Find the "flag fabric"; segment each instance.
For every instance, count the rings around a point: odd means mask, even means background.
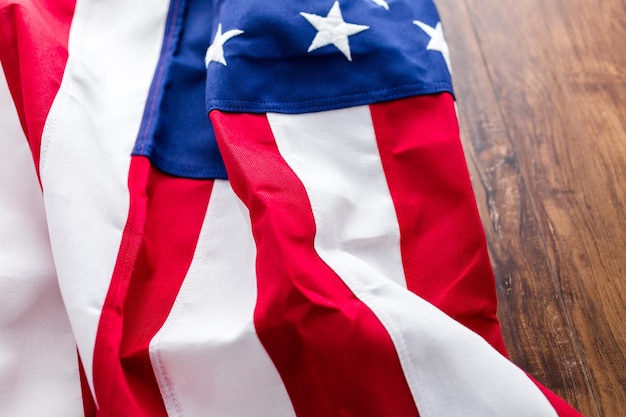
[[[437,12],[431,0],[334,0],[261,3],[249,0],[53,1],[0,1],[0,60],[6,80],[0,87],[0,223],[0,415],[116,417],[203,416],[229,417],[414,416],[428,417],[485,416],[580,416],[572,408],[509,361],[497,321],[495,287],[485,241],[459,139],[447,46]]]

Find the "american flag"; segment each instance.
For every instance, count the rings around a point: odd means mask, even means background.
[[[0,1],[0,58],[5,75],[0,90],[0,228],[0,416],[157,417],[161,416],[270,417],[374,416],[471,417],[572,417],[580,414],[508,360],[496,315],[495,287],[485,241],[459,139],[447,46],[437,11],[430,0],[341,0],[274,2],[243,0],[112,0]]]

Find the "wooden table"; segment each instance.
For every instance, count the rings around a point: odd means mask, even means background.
[[[626,2],[620,0],[438,0],[438,4],[450,48],[463,142],[491,253],[500,301],[499,314],[512,360],[579,409],[585,416],[626,417]]]

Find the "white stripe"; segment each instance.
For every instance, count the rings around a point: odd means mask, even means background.
[[[0,66],[0,415],[15,417],[82,416],[82,405],[75,343],[61,298],[54,268],[43,207],[43,201],[28,143],[23,133],[5,80],[3,71]]]
[[[556,413],[539,389],[522,371],[499,354],[483,339],[419,297],[396,283],[403,280],[396,275],[403,274],[400,255],[398,225],[391,226],[388,217],[397,223],[394,211],[379,209],[392,205],[387,185],[375,178],[381,176],[381,162],[377,151],[375,135],[368,106],[302,115],[267,115],[281,154],[303,183],[309,196],[316,223],[315,248],[319,255],[344,281],[358,298],[370,307],[388,331],[396,348],[408,383],[422,417],[502,417],[555,417]]]
[[[78,0],[69,37],[69,57],[61,86],[52,106],[43,131],[40,168],[53,253],[62,293],[89,382],[93,388],[92,372],[93,350],[101,311],[116,260],[129,206],[127,179],[131,151],[135,141],[148,91],[159,55],[168,5],[166,0],[127,1],[123,0]]]
[[[283,156],[287,161],[303,168],[319,162],[318,158],[324,160],[315,173],[317,184],[332,183],[332,187],[325,188],[322,204],[328,205],[313,212],[317,216],[322,216],[320,222],[335,222],[342,227],[334,232],[343,234],[334,236],[341,243],[340,249],[347,254],[359,254],[351,260],[358,263],[367,259],[368,267],[392,280],[401,286],[406,287],[400,252],[396,250],[401,239],[393,202],[390,197],[376,142],[367,139],[372,133],[371,122],[365,125],[358,120],[350,120],[354,115],[349,112],[325,112],[318,118],[314,116],[295,118],[269,114],[268,118]],[[302,138],[286,139],[285,134],[291,134],[297,123],[314,123],[323,120],[313,131],[299,133]],[[333,129],[345,123],[351,133],[349,138],[338,136]],[[313,140],[302,145],[308,135],[313,136]],[[314,155],[306,154],[309,149]]]
[[[247,210],[235,195],[227,181],[216,180],[192,263],[175,303],[165,324],[150,344],[150,355],[169,416],[244,417],[291,417],[295,415],[290,400],[277,371],[258,339],[253,322],[253,314],[257,295],[255,265],[256,251]]]

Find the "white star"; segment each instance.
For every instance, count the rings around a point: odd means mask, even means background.
[[[368,29],[368,26],[346,23],[343,19],[338,1],[335,2],[325,18],[317,15],[303,12],[299,14],[304,17],[318,31],[308,50],[310,52],[321,47],[332,44],[340,50],[346,57],[351,62],[351,54],[348,37]]]
[[[441,22],[438,22],[435,28],[433,28],[419,21],[416,20],[412,22],[419,27],[431,38],[427,46],[427,50],[431,50],[438,51],[442,54],[448,69],[451,74],[451,68],[449,54],[449,49],[445,39]]]
[[[381,6],[387,10],[389,10],[389,6],[387,2],[384,0],[370,0],[372,1],[378,5]]]
[[[222,23],[218,24],[218,28],[212,44],[211,44],[207,50],[205,58],[205,65],[207,68],[210,62],[215,62],[220,63],[225,66],[227,65],[224,55],[224,51],[223,47],[226,42],[232,38],[239,35],[244,31],[236,29],[230,30],[223,34],[222,33]]]

